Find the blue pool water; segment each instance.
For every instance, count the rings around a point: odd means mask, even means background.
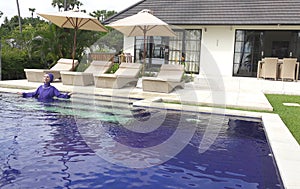
[[[39,102],[35,99],[25,99],[11,93],[0,93],[1,100],[0,121],[0,188],[93,188],[116,189],[136,188],[149,189],[179,188],[186,189],[190,188],[217,189],[253,188],[266,189],[284,188],[279,175],[260,120],[240,117],[225,116],[222,120],[223,124],[218,133],[217,137],[206,151],[200,153],[198,148],[207,129],[214,129],[213,126],[207,127],[210,115],[188,112],[130,107],[123,99],[116,100],[112,107],[108,99],[95,99],[91,102],[83,99],[64,100],[48,103]],[[181,151],[164,162],[144,168],[133,168],[108,161],[109,151],[112,144],[107,138],[134,149],[140,149],[156,147],[173,136],[177,128],[178,122],[193,127],[197,123],[192,137]],[[149,121],[154,115],[160,121],[152,124],[161,124],[157,128],[147,132],[132,132],[131,128],[123,126],[122,121],[137,121],[141,123]],[[91,132],[87,135],[84,131],[84,125],[95,125],[104,129],[104,133]],[[132,151],[125,154],[117,154],[119,159],[133,158]],[[104,142],[99,140],[106,137]],[[163,149],[162,153],[170,149]],[[150,150],[148,153],[157,153]]]

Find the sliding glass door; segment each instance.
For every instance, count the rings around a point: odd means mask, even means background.
[[[281,59],[287,57],[294,57],[300,60],[300,31],[290,31],[284,30],[280,31],[268,30],[236,30],[235,37],[235,46],[233,68],[233,75],[237,76],[256,77],[257,71],[257,67],[258,61],[265,57],[276,57]]]

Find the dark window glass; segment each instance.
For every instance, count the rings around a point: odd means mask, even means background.
[[[294,31],[284,30],[280,31],[266,30],[260,30],[256,31],[250,30],[236,30],[235,37],[234,59],[233,64],[233,76],[245,76],[256,77],[257,71],[257,65],[258,61],[265,57],[276,57],[280,59],[287,57],[296,57],[299,62],[300,52],[300,31]]]

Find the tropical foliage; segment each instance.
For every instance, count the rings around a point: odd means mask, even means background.
[[[25,78],[24,68],[50,68],[60,57],[71,58],[73,45],[74,30],[72,29],[60,28],[55,25],[40,19],[41,18],[34,18],[33,15],[35,8],[30,8],[29,10],[33,14],[28,18],[22,18],[18,16],[15,16],[10,19],[4,18],[4,23],[0,26],[1,45],[2,49],[1,50],[2,79],[16,79]],[[107,33],[82,30],[78,30],[77,34],[76,59],[81,60],[84,55],[86,47],[89,47],[105,35]],[[93,13],[101,13],[101,18],[105,19],[115,13],[115,11],[100,10]],[[83,4],[79,1],[74,0],[70,1],[66,1],[70,4],[67,4],[68,9],[77,8]],[[57,7],[61,9],[64,4],[64,0],[53,0],[52,6]],[[116,47],[112,42],[117,41],[113,39],[111,40],[104,40],[111,42],[102,47],[111,49]],[[4,10],[0,11],[0,16],[3,15]],[[119,40],[120,36],[115,36]],[[22,31],[20,30],[20,26],[22,27]],[[114,35],[110,36],[114,38]],[[21,26],[19,23],[20,20]]]
[[[58,11],[67,10],[73,10],[75,8],[79,9],[81,5],[82,6],[83,5],[80,1],[76,0],[53,0],[51,5],[58,8]],[[65,6],[67,7],[64,7]]]
[[[35,24],[31,24],[23,20],[23,29],[21,34],[20,34],[18,25],[17,27],[14,22],[9,22],[0,28],[2,39],[2,70],[3,68],[2,79],[11,79],[24,77],[23,68],[48,68],[61,57],[68,58],[72,57],[73,40],[74,30],[61,28],[47,22],[39,20],[31,19]],[[75,58],[80,60],[83,55],[84,49],[92,44],[105,34],[100,32],[88,31],[83,31],[79,30],[77,33],[77,41],[76,56]],[[18,60],[23,60],[23,64],[18,63],[18,61],[12,61],[11,56],[17,56]],[[15,67],[14,74],[7,74],[13,71]]]
[[[118,12],[112,11],[102,10],[98,10],[96,11],[92,11],[94,12],[90,13],[90,15],[96,18],[101,22],[104,21],[105,18],[108,18],[113,15],[117,13]]]

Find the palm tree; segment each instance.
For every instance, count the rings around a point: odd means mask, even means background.
[[[54,8],[55,7],[57,6],[58,7],[58,11],[60,11],[60,9],[64,7],[64,3],[63,5],[62,0],[53,0],[51,4]]]
[[[33,17],[33,13],[34,13],[36,9],[34,8],[29,8],[29,10],[31,13],[32,19]]]
[[[79,10],[79,7],[83,5],[80,1],[76,0],[52,0],[51,6],[52,5],[54,7],[58,6],[56,7],[58,7],[58,10],[59,12],[62,7],[65,11],[67,10],[71,10],[75,8],[73,7],[77,7]]]
[[[106,19],[112,16],[117,13],[116,11],[112,10],[111,11],[107,11],[105,15],[105,19]]]
[[[94,10],[91,14],[90,12],[90,16],[97,18],[97,20],[102,21],[100,19],[102,16],[102,12],[99,10],[95,11]]]
[[[18,0],[16,0],[18,12],[18,16],[20,31],[20,33],[22,33],[22,29],[21,18],[20,9]]]
[[[95,11],[94,10],[91,14],[90,12],[90,16],[92,16],[96,18],[101,22],[111,16],[117,13],[118,12],[113,11],[99,10]]]
[[[77,9],[81,8],[79,7],[83,5],[80,1],[75,0],[71,0],[70,7],[71,5],[71,10],[75,8],[75,5]]]
[[[67,0],[64,0],[64,5],[63,3],[64,7],[64,11],[67,11]]]

